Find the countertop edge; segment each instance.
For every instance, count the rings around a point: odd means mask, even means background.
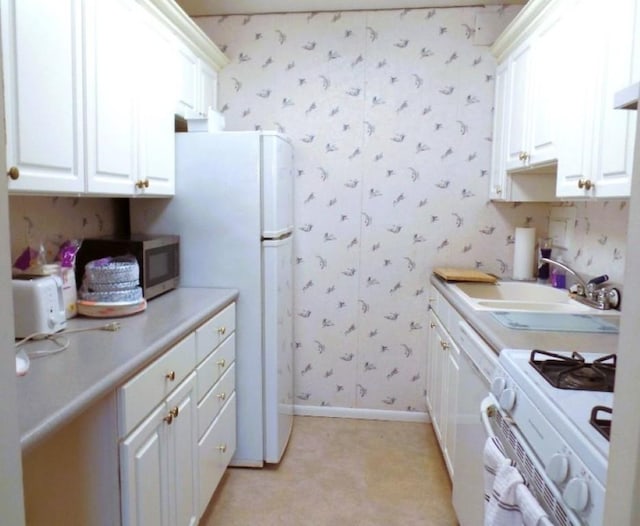
[[[187,317],[185,321],[175,326],[162,337],[139,352],[88,388],[80,393],[58,410],[49,414],[35,425],[21,431],[20,441],[23,452],[36,445],[50,434],[82,413],[94,403],[111,393],[115,393],[115,389],[128,379],[170,348],[174,344],[207,320],[219,312],[228,305],[237,300],[239,293],[238,289],[215,289],[219,295],[208,305],[202,310]],[[205,290],[204,287],[197,290]]]

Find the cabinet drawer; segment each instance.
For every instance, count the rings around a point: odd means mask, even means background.
[[[234,393],[198,444],[199,483],[198,516],[202,515],[227,467],[236,448],[236,397]]]
[[[203,360],[224,340],[235,330],[235,303],[234,302],[222,311],[206,322],[201,327],[196,330],[197,364]]]
[[[200,438],[210,425],[226,402],[231,396],[234,391],[235,385],[235,364],[233,363],[209,392],[204,397],[202,401],[198,405],[198,438]]]
[[[195,335],[191,334],[181,341],[121,387],[118,391],[118,409],[119,431],[120,436],[126,435],[166,396],[194,369],[196,348],[195,341]]]
[[[235,334],[233,334],[222,343],[205,361],[198,366],[197,371],[197,400],[200,401],[211,388],[231,365],[235,358]]]

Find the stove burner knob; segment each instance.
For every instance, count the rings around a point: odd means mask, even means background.
[[[496,398],[500,398],[499,397],[506,387],[506,379],[503,377],[497,377],[492,380],[491,386],[491,392]]]
[[[556,453],[551,458],[545,470],[547,474],[551,479],[554,482],[558,484],[564,482],[568,475],[569,471],[569,461],[567,456],[561,453]]]
[[[586,508],[589,501],[589,486],[585,480],[577,477],[570,480],[563,492],[563,498],[569,507],[578,512],[582,511]]]
[[[516,391],[510,388],[506,388],[502,393],[499,398],[499,404],[502,409],[506,411],[512,410],[515,405],[516,399]]]

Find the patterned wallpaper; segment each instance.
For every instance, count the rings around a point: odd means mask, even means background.
[[[499,204],[488,202],[488,193],[495,63],[486,47],[472,45],[474,15],[483,8],[456,8],[305,14],[211,17],[196,20],[232,61],[220,74],[219,104],[230,130],[277,129],[291,136],[296,150],[295,332],[296,348],[296,403],[300,405],[424,412],[427,284],[432,267],[445,264],[477,267],[509,278],[512,269],[514,228],[526,225],[535,226],[541,236],[548,229],[549,204]],[[11,246],[13,258],[34,238],[60,239],[114,233],[126,226],[126,199],[10,196]],[[565,259],[587,274],[608,273],[615,281],[622,281],[627,223],[626,201],[576,203],[574,245],[568,249]],[[518,8],[500,9],[506,22]]]
[[[11,236],[11,248],[12,262],[28,245],[35,249],[42,241],[49,254],[49,261],[53,261],[59,246],[65,240],[112,234],[125,231],[129,226],[126,224],[128,201],[123,199],[100,198],[13,196],[9,197],[9,213]]]

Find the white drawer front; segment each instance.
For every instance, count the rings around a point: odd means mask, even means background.
[[[235,331],[235,303],[233,303],[216,315],[210,320],[204,323],[201,327],[196,330],[197,354],[197,364],[203,360],[224,340]]]
[[[236,397],[234,393],[198,444],[199,484],[198,515],[202,515],[235,451],[236,445]]]
[[[197,371],[197,399],[199,402],[224,373],[229,369],[235,358],[235,334],[233,334],[222,343],[205,361],[198,366]]]
[[[118,404],[119,434],[122,438],[127,434],[191,372],[195,366],[196,347],[194,333],[190,335],[181,341],[121,387],[118,391]]]
[[[226,402],[231,396],[235,388],[235,364],[232,364],[216,384],[204,397],[202,401],[198,406],[198,438],[200,438],[210,425]]]

